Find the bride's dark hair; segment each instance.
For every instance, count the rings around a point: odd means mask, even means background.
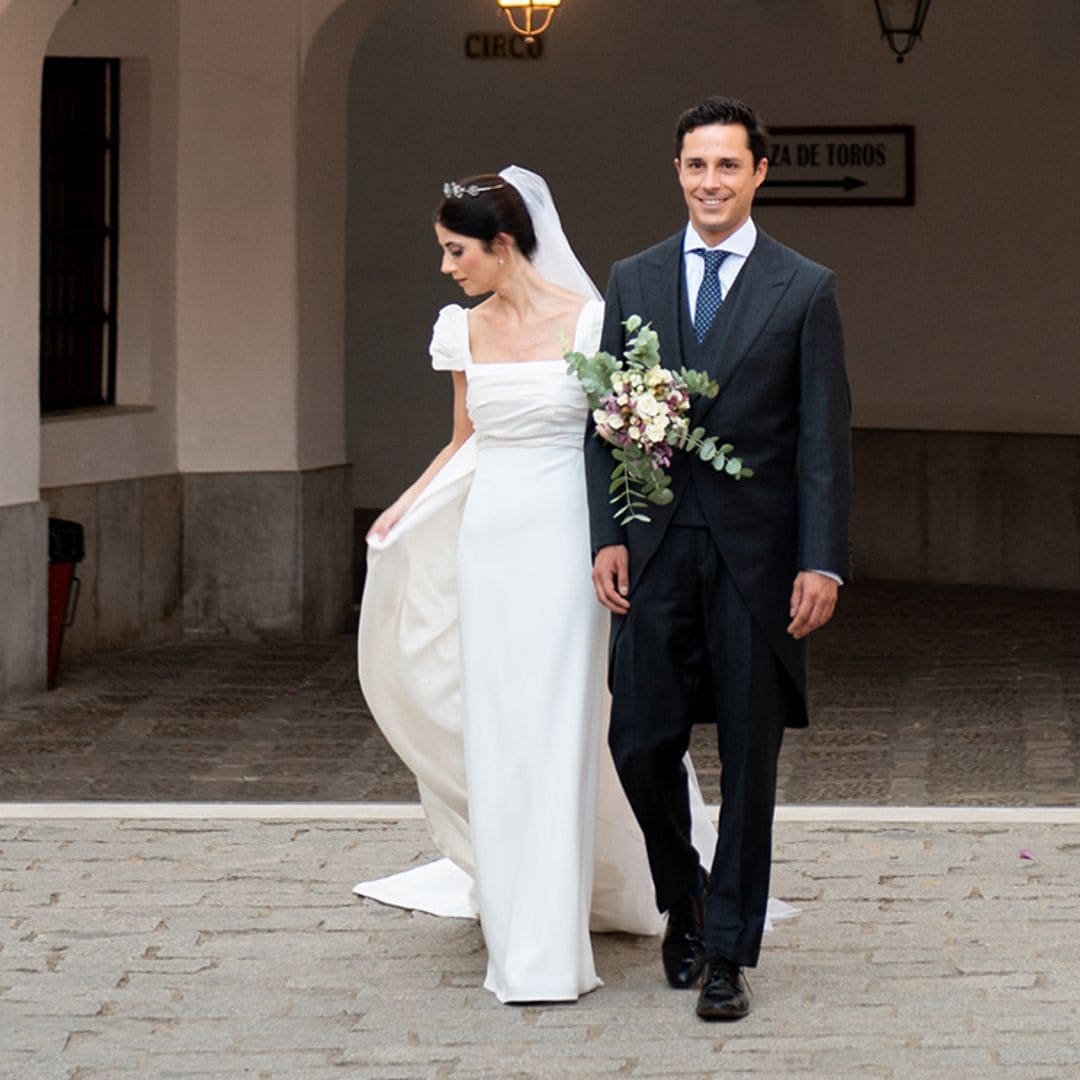
[[[521,196],[515,187],[496,174],[482,174],[446,184],[445,193],[435,211],[435,221],[452,232],[481,240],[489,250],[492,242],[499,233],[506,233],[513,237],[521,253],[529,258],[536,249],[537,241],[531,218]]]

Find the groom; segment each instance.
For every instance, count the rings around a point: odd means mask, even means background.
[[[750,1011],[742,968],[757,963],[767,908],[777,761],[784,728],[808,724],[805,638],[831,619],[847,564],[850,497],[850,403],[833,273],[766,236],[750,218],[753,199],[767,172],[767,133],[752,109],[735,99],[713,96],[677,120],[675,168],[690,217],[684,231],[614,266],[609,283],[602,349],[621,356],[627,338],[621,322],[636,313],[657,329],[664,367],[707,370],[720,386],[718,398],[696,400],[691,419],[733,446],[754,477],[736,481],[687,453],[676,453],[670,472],[675,499],[665,507],[649,507],[650,523],[619,527],[609,504],[611,452],[591,431],[586,446],[595,587],[599,600],[614,613],[609,674],[613,696],[610,743],[616,768],[643,831],[660,911],[669,912],[661,956],[670,985],[689,989],[706,972],[696,1011],[705,1020],[735,1020]],[[704,875],[691,841],[687,778],[683,762],[693,723],[715,724],[722,770],[719,836],[710,874]]]

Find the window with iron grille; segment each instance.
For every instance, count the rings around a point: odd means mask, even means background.
[[[56,58],[45,58],[42,95],[41,174],[40,395],[42,412],[115,403],[116,353],[119,94],[120,61],[113,59]]]

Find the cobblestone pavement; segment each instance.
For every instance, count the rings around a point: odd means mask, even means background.
[[[617,1077],[908,1078],[1063,1078],[1080,1070],[1080,903],[1076,888],[1080,824],[779,822],[774,890],[802,910],[767,936],[760,966],[751,974],[753,1012],[736,1025],[706,1025],[691,1015],[696,995],[670,991],[662,981],[656,940],[602,934],[593,938],[604,986],[575,1005],[504,1006],[480,988],[485,956],[477,924],[408,913],[350,896],[353,881],[402,867],[431,851],[421,821],[96,821],[0,820],[0,1076],[28,1080],[97,1080],[128,1077],[385,1078]]]
[[[356,686],[351,637],[319,644],[186,643],[119,654],[64,668],[62,689],[0,706],[0,800],[30,800],[31,806],[0,805],[0,1076],[21,1080],[95,1080],[130,1077],[352,1078],[394,1080],[562,1077],[963,1078],[1056,1078],[1080,1075],[1080,811],[1080,606],[1071,594],[863,585],[845,588],[843,617],[819,636],[813,654],[815,719],[810,731],[791,733],[782,756],[781,802],[849,804],[848,820],[817,820],[828,806],[787,807],[777,823],[774,893],[803,910],[767,938],[761,965],[751,976],[755,1010],[739,1025],[705,1025],[692,1016],[693,1000],[663,985],[656,940],[603,934],[594,941],[604,987],[574,1005],[506,1007],[481,989],[485,952],[477,925],[394,910],[351,896],[351,884],[426,859],[433,853],[423,823],[412,818],[375,821],[361,805],[342,809],[356,820],[326,820],[310,802],[409,801],[416,791],[366,713]],[[208,806],[187,807],[188,820],[163,820],[165,805],[138,808],[136,801],[162,799],[234,802],[219,821]],[[694,748],[706,796],[717,800],[717,780],[704,728]],[[890,806],[957,806],[900,821],[879,820]],[[91,817],[50,818],[44,800],[72,800]],[[288,821],[261,804],[283,800]]]
[[[1080,802],[1080,608],[1077,594],[982,588],[858,584],[844,588],[838,618],[815,637],[811,652],[814,719],[808,731],[789,732],[781,758],[779,800],[790,803],[1076,805]],[[356,683],[353,639],[344,635],[334,641],[311,644],[212,642],[178,644],[114,654],[62,667],[60,690],[0,706],[0,800],[103,800],[405,801],[415,799],[415,784],[383,740],[364,706]],[[707,800],[719,801],[719,785],[710,730],[702,726],[695,735],[694,755]]]

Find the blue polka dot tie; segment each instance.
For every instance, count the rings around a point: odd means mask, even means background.
[[[702,255],[704,262],[704,275],[696,299],[694,323],[695,335],[699,345],[703,342],[715,318],[723,299],[718,273],[721,264],[730,252],[714,249],[699,248],[692,250],[694,254]]]

